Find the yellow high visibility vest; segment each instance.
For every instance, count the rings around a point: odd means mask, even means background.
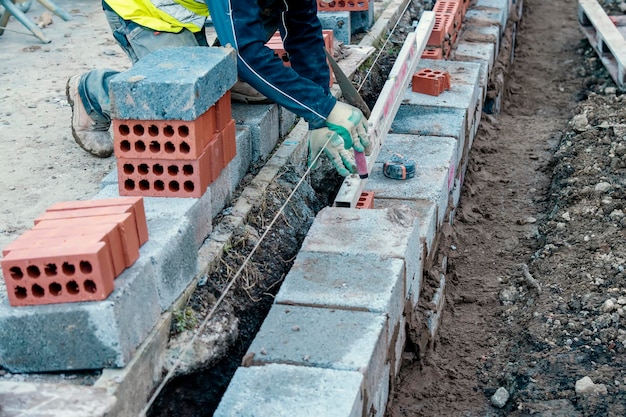
[[[132,21],[142,26],[158,31],[176,33],[180,32],[184,27],[194,33],[200,31],[204,25],[208,14],[208,9],[204,0],[105,0],[108,5],[119,15],[124,19]]]

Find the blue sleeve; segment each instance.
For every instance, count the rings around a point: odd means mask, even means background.
[[[206,0],[220,44],[225,45],[230,44],[237,52],[239,77],[270,99],[305,119],[313,129],[325,126],[324,122],[337,100],[330,94],[328,86],[329,72],[323,49],[324,45],[315,0],[282,0],[287,8],[283,11],[281,32],[285,41],[285,47],[288,52],[287,45],[298,56],[309,55],[307,59],[300,62],[292,67],[287,67],[265,44],[269,35],[278,28],[278,24],[269,30],[260,18],[260,10],[257,0]]]

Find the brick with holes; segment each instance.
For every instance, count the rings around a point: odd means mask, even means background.
[[[13,250],[33,249],[48,246],[59,246],[76,244],[82,242],[104,242],[111,259],[114,269],[115,277],[119,276],[127,266],[120,231],[116,224],[102,224],[100,225],[84,226],[69,228],[59,228],[28,230],[20,235],[18,238],[4,247],[2,253],[4,257]]]
[[[83,200],[70,201],[55,203],[47,208],[46,212],[83,209],[116,206],[128,206],[132,207],[132,211],[135,216],[139,237],[141,246],[149,239],[143,197],[139,196],[129,196],[127,197],[107,198]]]
[[[216,139],[209,145],[198,159],[192,160],[176,160],[129,158],[117,158],[118,180],[119,194],[123,196],[181,197],[188,197],[199,198],[205,193],[207,188],[219,175],[224,166],[224,156],[222,135],[218,135]]]
[[[132,206],[119,206],[112,206],[85,208],[72,210],[52,211],[47,211],[45,212],[34,220],[35,225],[42,221],[47,220],[70,219],[89,217],[112,215],[130,213],[139,237],[139,244],[141,245],[147,241],[147,228],[144,216],[139,222],[136,213]]]
[[[62,229],[71,230],[77,228],[88,226],[108,225],[112,224],[118,227],[124,251],[125,262],[127,267],[131,266],[139,257],[139,253],[140,241],[136,226],[136,222],[133,217],[132,213],[124,213],[122,214],[116,214],[65,219],[43,220],[35,225],[31,230],[54,229]]]
[[[114,269],[104,242],[86,243],[52,247],[48,246],[39,248],[16,250],[10,252],[0,261],[5,279],[9,301],[12,306],[38,305],[73,302],[105,300],[114,288]]]
[[[206,146],[214,137],[216,133],[216,115],[215,106],[213,106],[198,118],[192,121],[174,120],[125,120],[113,119],[114,152],[117,158],[172,159],[197,159]]]

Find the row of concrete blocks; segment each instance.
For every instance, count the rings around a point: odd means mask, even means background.
[[[426,303],[434,308],[415,318],[422,285],[422,273],[426,263],[433,262],[437,241],[445,222],[453,223],[455,209],[459,202],[470,150],[480,122],[489,74],[493,67],[508,14],[508,3],[502,1],[504,21],[495,24],[498,34],[491,43],[459,42],[462,52],[458,61],[421,60],[418,67],[448,71],[452,77],[451,90],[437,97],[413,93],[409,87],[364,189],[374,193],[374,210],[358,210],[342,208],[325,208],[316,218],[289,273],[286,277],[267,317],[247,353],[248,362],[237,370],[215,414],[220,417],[247,415],[293,416],[297,415],[384,416],[390,388],[399,371],[406,337],[407,320],[424,319],[428,339],[435,339],[444,303],[446,264],[440,265],[439,285]],[[382,174],[383,163],[395,152],[412,157],[418,162],[416,178],[405,181],[390,180]],[[496,13],[492,2],[487,13]]]

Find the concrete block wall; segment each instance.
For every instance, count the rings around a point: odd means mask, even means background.
[[[470,151],[479,125],[488,87],[487,83],[500,47],[507,13],[496,0],[477,6],[477,11],[488,9],[488,23],[475,30],[493,42],[483,42],[474,48],[468,47],[461,29],[458,34],[458,44],[450,44],[451,52],[458,60],[421,60],[417,68],[430,68],[449,72],[452,88],[436,97],[414,93],[408,89],[363,190],[364,194],[374,195],[373,208],[368,210],[329,208],[322,211],[315,220],[296,259],[277,296],[270,316],[248,352],[254,359],[238,370],[221,403],[217,415],[231,416],[248,404],[260,415],[270,412],[279,415],[308,415],[294,410],[308,409],[308,400],[297,407],[270,407],[250,401],[237,391],[249,383],[248,372],[261,372],[264,367],[291,364],[300,370],[341,368],[332,358],[338,345],[352,346],[355,340],[343,340],[328,329],[336,325],[340,327],[346,323],[342,315],[329,315],[325,328],[318,328],[312,319],[322,309],[336,313],[344,311],[378,313],[383,309],[387,314],[386,361],[390,364],[376,386],[368,377],[378,342],[371,338],[361,352],[370,359],[362,370],[364,381],[360,391],[365,403],[361,404],[363,415],[381,415],[398,370],[407,335],[405,327],[409,316],[420,310],[418,317],[423,317],[425,333],[416,342],[421,347],[435,343],[445,301],[447,259],[438,255],[437,247],[444,224],[453,222],[455,210],[459,203]],[[385,238],[395,233],[390,229],[384,233],[361,217],[362,213],[374,217],[400,208],[416,222],[413,226],[419,237],[419,245],[411,244],[404,257],[376,252],[363,257],[357,246],[369,247],[373,239],[380,238],[379,247],[388,249]],[[382,163],[394,153],[412,157],[417,161],[416,177],[403,181],[389,179],[382,174]],[[423,283],[421,271],[435,267],[438,281],[425,302],[430,308],[418,307]],[[398,259],[419,263],[421,270],[415,273],[405,262],[404,291],[401,297]],[[473,20],[482,15],[462,1],[463,19],[468,13]],[[311,340],[307,334],[299,341],[302,322],[308,332],[316,332],[317,340]],[[365,236],[357,227],[362,221],[368,232]],[[368,333],[363,330],[357,336],[361,343]],[[330,228],[333,224],[333,233],[326,237],[322,231]],[[353,226],[332,222],[333,217]],[[334,415],[352,415],[352,409]],[[365,316],[361,316],[359,323],[367,323]],[[311,406],[315,407],[316,399],[310,399]],[[325,351],[325,360],[318,355]],[[404,307],[398,317],[399,306]],[[370,372],[381,372],[376,368]]]
[[[421,280],[423,246],[419,231],[419,220],[405,205],[390,208],[362,210],[326,207],[317,216],[303,243],[299,254],[276,297],[274,304],[248,351],[246,366],[265,368],[269,364],[292,365],[299,368],[309,368],[356,372],[363,378],[357,392],[361,402],[357,412],[362,414],[365,409],[373,416],[383,416],[389,394],[390,380],[397,376],[401,351],[405,341],[404,324],[405,301],[413,291],[418,294]],[[231,383],[216,415],[235,415],[232,407],[247,403],[247,399],[236,390],[247,381],[246,372],[237,372]],[[294,409],[282,408],[278,411],[271,407],[257,408],[259,415],[294,413]],[[338,385],[343,374],[335,374],[333,378]],[[310,399],[313,405],[318,399]]]

